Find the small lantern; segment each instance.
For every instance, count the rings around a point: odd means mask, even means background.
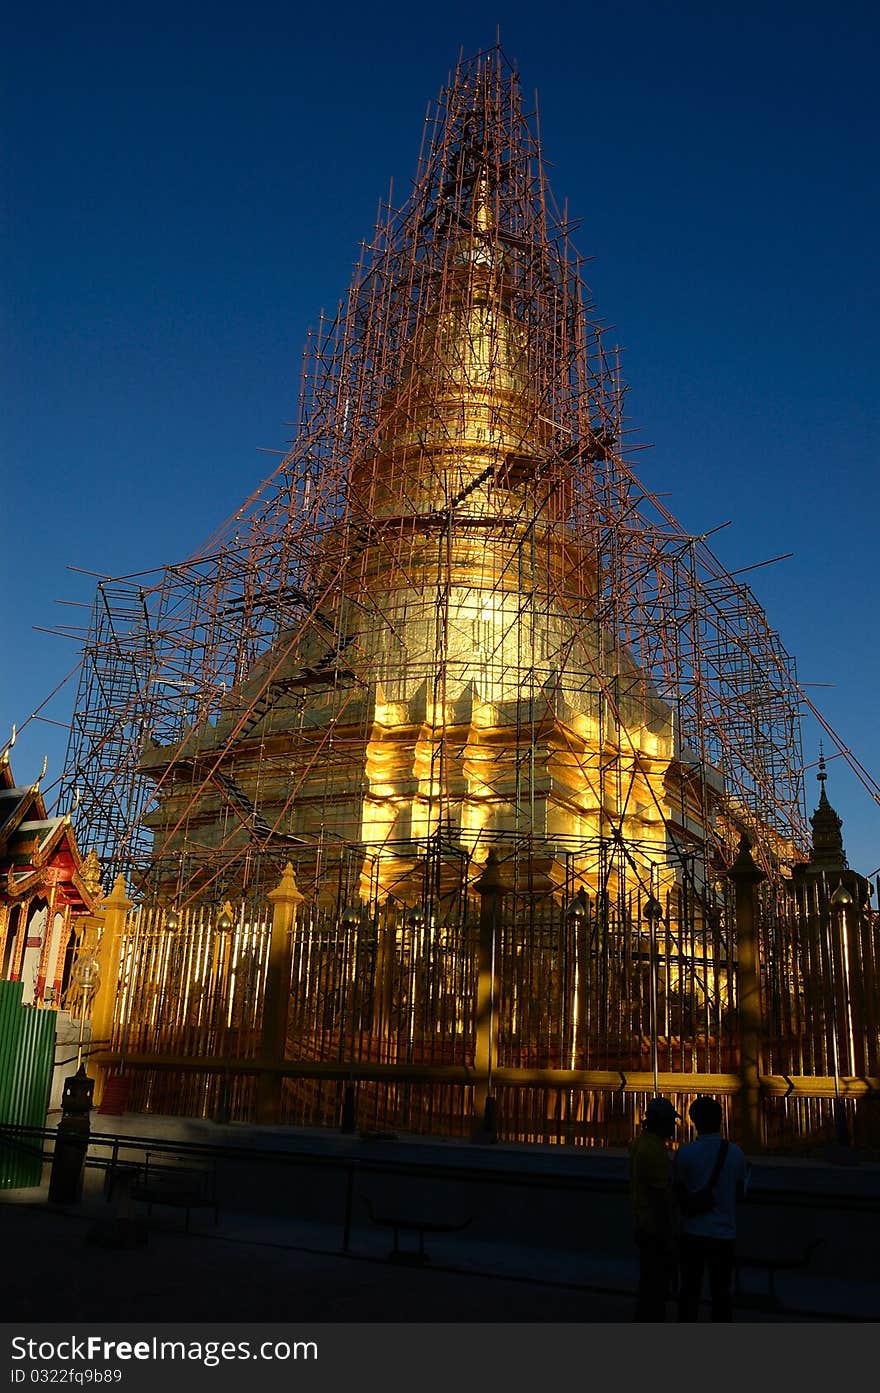
[[[662,906],[657,898],[652,895],[643,903],[642,911],[645,918],[650,922],[661,919],[663,912]]]
[[[834,910],[838,912],[843,912],[853,905],[854,901],[853,897],[841,880],[830,897],[830,903]]]
[[[588,905],[585,891],[581,888],[566,908],[564,916],[566,924],[571,928],[576,928],[582,925],[588,918]]]
[[[100,965],[96,957],[86,956],[78,959],[74,966],[71,974],[76,985],[80,987],[84,996],[88,998],[97,987],[100,976]]]

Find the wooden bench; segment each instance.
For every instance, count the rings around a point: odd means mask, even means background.
[[[792,1256],[768,1254],[737,1254],[735,1266],[735,1295],[740,1304],[748,1304],[750,1298],[741,1291],[740,1270],[749,1268],[767,1273],[767,1289],[762,1302],[774,1309],[779,1309],[781,1305],[775,1285],[777,1272],[803,1270],[808,1266],[813,1253],[822,1244],[823,1240],[815,1239],[808,1243],[799,1254]]]
[[[400,1217],[376,1212],[370,1200],[365,1194],[361,1196],[371,1222],[380,1227],[391,1229],[393,1233],[393,1247],[388,1256],[389,1261],[419,1265],[428,1261],[428,1256],[425,1250],[425,1233],[441,1234],[461,1231],[472,1222],[471,1216],[459,1222],[438,1221],[417,1217]],[[418,1235],[418,1250],[404,1249],[400,1246],[400,1233],[414,1233]]]
[[[125,1162],[129,1172],[126,1181],[131,1199],[146,1204],[149,1217],[155,1204],[184,1209],[185,1213],[185,1228],[189,1229],[190,1213],[193,1208],[207,1208],[213,1210],[215,1225],[220,1217],[217,1197],[215,1164],[194,1164],[190,1158],[170,1156],[157,1160],[147,1151],[143,1162],[134,1167]],[[111,1179],[111,1192],[114,1183]]]

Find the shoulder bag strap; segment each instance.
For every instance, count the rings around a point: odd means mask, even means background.
[[[718,1179],[724,1164],[729,1147],[728,1139],[722,1138],[719,1149],[708,1183],[707,1188],[713,1189]]]

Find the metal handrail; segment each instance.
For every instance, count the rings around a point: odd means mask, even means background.
[[[340,1154],[295,1147],[273,1148],[206,1142],[198,1142],[91,1131],[88,1146],[110,1147],[110,1157],[86,1156],[85,1164],[97,1169],[108,1169],[124,1151],[144,1151],[196,1158],[284,1165],[318,1166],[350,1173],[377,1174],[494,1185],[508,1185],[521,1188],[624,1194],[628,1187],[628,1177],[579,1173],[524,1171],[490,1164],[471,1164],[450,1158],[442,1163],[428,1160]],[[753,1180],[749,1186],[748,1204],[771,1205],[787,1208],[861,1210],[880,1210],[880,1196],[876,1193],[830,1195],[762,1187]],[[59,1129],[0,1123],[0,1139],[22,1137],[55,1141]],[[44,1160],[52,1156],[43,1149]]]

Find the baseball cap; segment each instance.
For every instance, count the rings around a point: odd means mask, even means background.
[[[649,1100],[645,1110],[646,1118],[668,1121],[672,1119],[678,1119],[682,1116],[668,1099],[661,1097],[655,1097]]]

